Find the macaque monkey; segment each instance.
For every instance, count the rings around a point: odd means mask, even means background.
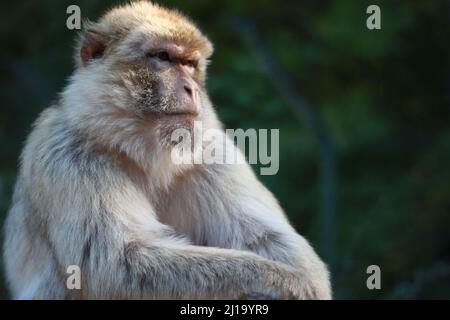
[[[207,62],[213,51],[211,43],[188,18],[179,13],[148,2],[137,2],[112,9],[97,22],[87,24],[76,49],[76,69],[56,103],[42,112],[25,144],[11,207],[5,225],[4,259],[7,279],[13,298],[24,299],[331,299],[331,292],[327,268],[304,238],[295,232],[273,195],[260,183],[248,164],[173,164],[170,151],[177,145],[171,139],[171,133],[178,128],[192,129],[194,121],[201,121],[203,127],[220,129],[221,125],[205,90]],[[80,289],[67,288],[67,267],[80,266]]]

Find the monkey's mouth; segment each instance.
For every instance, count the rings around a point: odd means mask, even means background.
[[[172,104],[172,106],[161,111],[164,116],[174,117],[193,118],[197,118],[200,114],[201,107],[200,104],[191,101],[187,101],[183,99],[181,99]]]
[[[200,115],[200,108],[194,104],[183,104],[175,107],[171,108],[168,110],[161,111],[161,116],[167,117],[186,118],[198,118]]]
[[[162,115],[167,116],[176,116],[193,117],[197,117],[199,116],[199,112],[195,111],[191,111],[190,110],[186,111],[176,111],[162,112]]]

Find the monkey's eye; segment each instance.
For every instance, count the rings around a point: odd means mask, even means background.
[[[188,60],[183,63],[183,64],[193,68],[195,69],[197,67],[198,63],[196,60]]]
[[[170,55],[165,51],[161,51],[156,54],[156,57],[162,61],[170,61],[171,59],[170,60]]]

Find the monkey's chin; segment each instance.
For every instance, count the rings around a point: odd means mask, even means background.
[[[169,129],[171,130],[180,129],[186,129],[190,131],[194,130],[194,125],[196,121],[201,121],[201,119],[196,115],[185,113],[175,114],[166,115],[161,118],[161,122]]]
[[[200,118],[192,115],[182,114],[175,115],[170,115],[159,118],[158,121],[159,127],[158,131],[160,136],[167,146],[171,147],[177,144],[177,137],[181,135],[185,136],[185,139],[188,134],[190,139],[193,139],[195,132],[195,125],[197,121],[201,121]]]

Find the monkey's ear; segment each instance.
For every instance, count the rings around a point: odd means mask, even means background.
[[[92,60],[97,59],[102,57],[106,48],[106,36],[98,31],[94,29],[87,29],[82,36],[79,52],[82,64],[85,65]]]

